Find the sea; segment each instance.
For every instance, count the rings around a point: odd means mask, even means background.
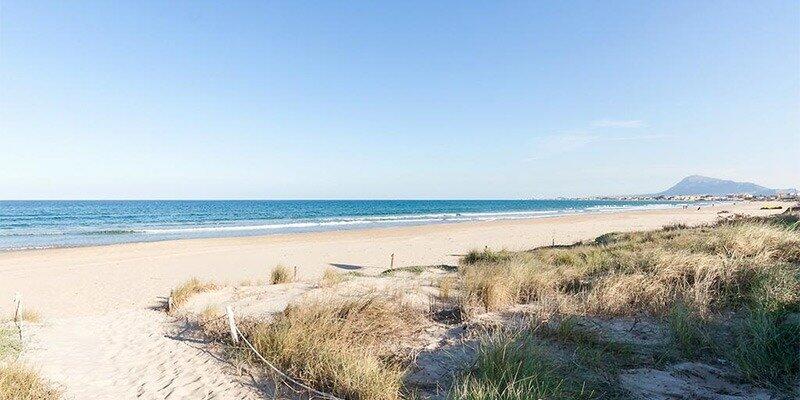
[[[0,201],[0,251],[61,247],[85,246],[178,239],[245,236],[371,228],[511,219],[544,218],[561,215],[679,207],[686,203],[662,201],[613,200],[556,200],[215,200],[81,201]]]

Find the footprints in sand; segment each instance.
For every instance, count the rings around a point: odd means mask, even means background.
[[[258,390],[247,375],[239,376],[233,367],[212,351],[209,346],[196,339],[173,335],[175,327],[170,318],[161,312],[146,310],[129,310],[101,316],[67,318],[47,321],[41,326],[30,326],[25,330],[26,361],[63,390],[65,399],[260,399]]]

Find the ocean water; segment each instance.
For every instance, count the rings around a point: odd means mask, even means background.
[[[245,200],[239,201],[176,201],[0,201],[0,250],[80,246],[190,238],[240,236],[335,230],[503,219],[536,218],[567,214],[605,212],[630,209],[675,208],[679,203],[660,201],[565,200],[298,200],[276,201]]]

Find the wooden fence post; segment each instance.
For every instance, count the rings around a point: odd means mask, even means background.
[[[391,254],[390,263],[390,268],[394,268],[394,266],[395,254],[393,253]]]
[[[14,321],[17,322],[21,321],[23,319],[23,315],[22,296],[19,292],[16,292],[14,298],[14,302],[16,303],[15,310]]]
[[[234,344],[238,344],[239,340],[237,330],[235,323],[234,316],[232,308],[228,305],[226,308],[226,312],[229,326],[231,333],[231,339]]]

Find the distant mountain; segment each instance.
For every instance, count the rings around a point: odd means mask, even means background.
[[[768,188],[747,182],[737,182],[729,180],[724,180],[697,175],[693,175],[685,178],[670,188],[657,194],[666,196],[689,195],[719,195],[740,194],[763,195],[773,195],[783,191]]]

